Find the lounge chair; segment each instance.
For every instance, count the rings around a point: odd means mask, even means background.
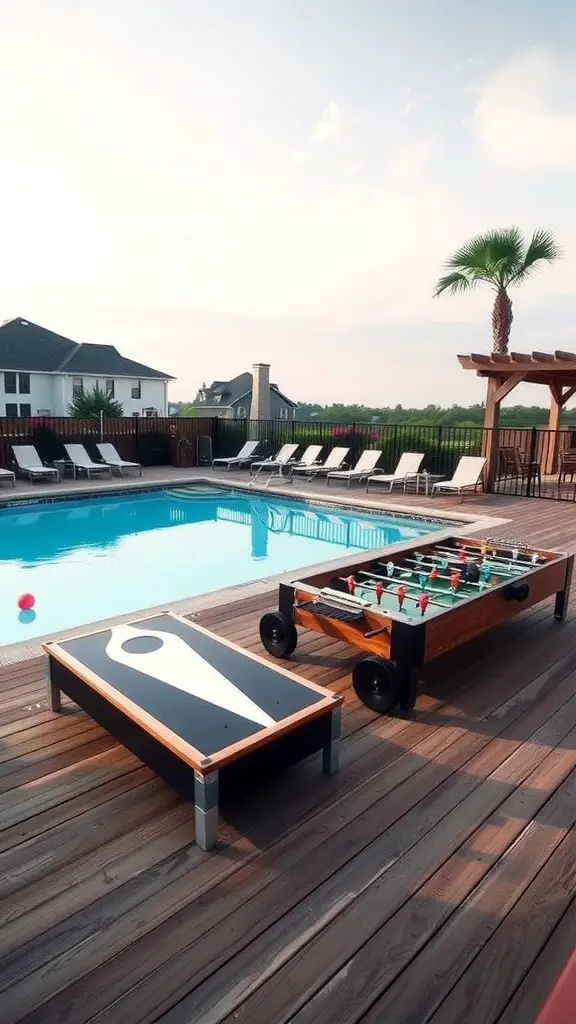
[[[212,465],[213,470],[218,465],[225,466],[229,471],[234,467],[240,468],[244,465],[249,465],[257,458],[256,451],[260,443],[259,441],[247,441],[235,457],[213,458]]]
[[[88,478],[93,473],[97,473],[107,472],[110,477],[112,476],[111,467],[107,464],[97,463],[92,460],[86,451],[84,446],[80,444],[75,443],[64,445],[68,458],[72,464],[75,477],[79,471],[85,472]]]
[[[118,453],[114,445],[110,443],[98,443],[96,446],[104,462],[109,465],[111,469],[117,468],[121,477],[124,469],[137,469],[140,476],[142,475],[141,464],[134,462],[123,460]]]
[[[13,486],[15,487],[16,480],[15,477],[15,472],[1,468],[0,471],[0,481],[4,481],[6,482],[11,481]]]
[[[322,449],[323,445],[309,445],[304,452],[300,460],[290,467],[292,472],[297,472],[304,471],[309,472],[312,468],[318,464],[318,458]]]
[[[292,473],[304,473],[308,475],[309,479],[318,475],[323,475],[333,471],[339,470],[344,464],[350,448],[340,447],[336,447],[331,450],[324,463],[308,467],[304,467],[299,464],[292,467]]]
[[[460,495],[463,490],[472,488],[476,492],[479,483],[486,463],[486,457],[464,456],[460,458],[452,479],[438,482],[433,485],[431,492],[433,496],[438,491],[444,490],[456,493]]]
[[[382,450],[376,450],[366,449],[362,454],[353,468],[348,470],[339,470],[327,473],[327,485],[329,485],[331,479],[343,481],[347,481],[349,487],[351,482],[354,480],[362,481],[362,479],[371,474],[382,454]]]
[[[254,480],[263,470],[270,471],[270,476],[277,471],[279,477],[283,477],[283,470],[288,467],[296,452],[299,446],[298,444],[284,444],[274,457],[260,461],[251,463],[250,472]]]
[[[60,478],[58,470],[43,463],[34,445],[13,445],[12,448],[16,465],[19,472],[23,475],[28,477],[31,481],[42,478],[55,478],[58,482]]]
[[[393,473],[389,474],[378,474],[369,476],[366,483],[366,491],[368,492],[371,483],[383,484],[387,484],[391,492],[395,483],[402,483],[405,485],[407,480],[416,476],[420,469],[424,457],[424,453],[417,453],[405,452],[401,457]]]

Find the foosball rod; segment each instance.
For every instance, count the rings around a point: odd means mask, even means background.
[[[404,561],[411,562],[416,566],[421,566],[428,571],[434,568],[439,568],[434,563],[429,565],[422,560],[414,559],[406,557]],[[491,575],[508,578],[510,574],[503,571],[490,565],[490,571]],[[455,559],[450,560],[446,559],[455,567],[463,565],[459,560]],[[468,585],[473,585],[472,581],[464,580],[462,581],[470,584]],[[478,563],[472,562],[468,564],[472,564],[479,568]],[[449,579],[449,576],[442,576],[441,578]],[[410,568],[405,571],[412,571]]]
[[[481,558],[486,561],[490,561],[507,565],[519,566],[521,568],[525,568],[533,564],[540,564],[531,562],[521,561],[519,558],[515,559],[511,556],[484,553],[480,550],[474,549],[469,550],[465,547],[458,547],[454,548],[446,546],[438,545],[437,550],[441,551],[450,552],[458,554],[463,552],[469,557],[475,556]]]
[[[482,562],[489,565],[494,572],[502,574],[502,570],[506,569],[515,570],[521,573],[528,569],[530,563],[520,563],[516,560],[497,557],[492,556],[478,555]],[[445,548],[439,546],[437,550],[445,554],[450,561],[457,563],[461,560],[456,556],[458,552],[465,549],[459,549]],[[473,557],[471,554],[467,556],[471,562]]]
[[[392,581],[398,581],[398,577],[379,576],[376,574],[359,571],[357,575],[366,575],[372,578],[376,579]],[[474,586],[481,588],[487,585],[487,581],[470,581],[465,579],[461,579],[461,585]],[[441,573],[437,573],[433,579],[450,581],[451,577]],[[401,572],[403,571],[412,574],[413,570],[409,568],[403,569],[398,566],[396,568]],[[423,564],[414,559],[406,559],[406,561],[412,561],[418,566]],[[426,569],[437,568],[433,566],[425,566]],[[431,574],[422,572],[421,575],[429,575]],[[417,585],[417,584],[410,581],[411,585]]]
[[[430,597],[430,593],[435,593],[434,591],[430,591],[418,584],[410,582],[406,587],[407,590],[411,589],[417,589],[421,592],[425,592],[429,599],[429,603],[444,608],[448,607],[445,604]],[[375,590],[375,588],[367,584],[357,583],[356,585],[359,590]],[[398,597],[397,590],[393,590],[389,588],[382,592],[395,597]],[[405,598],[408,600],[414,600],[414,596],[407,593]],[[406,585],[401,583],[401,581],[395,580],[394,582],[399,586]],[[452,591],[453,595],[457,597],[457,591]],[[347,578],[339,578],[344,581],[347,582]]]

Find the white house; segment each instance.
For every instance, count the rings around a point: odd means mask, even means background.
[[[167,389],[171,376],[122,356],[113,345],[80,344],[18,317],[0,325],[0,415],[9,417],[48,416],[67,416],[70,403],[76,394],[93,390],[96,384],[122,404],[125,416],[166,416],[168,406]]]

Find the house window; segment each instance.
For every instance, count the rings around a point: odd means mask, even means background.
[[[18,408],[17,404],[7,403],[5,409],[6,407],[6,417],[18,417]]]
[[[237,411],[237,417],[242,419],[246,418],[246,408],[243,406],[238,406]]]
[[[20,416],[28,418],[31,416],[31,405],[27,403],[23,404],[20,404]]]
[[[281,407],[280,410],[280,414],[279,412],[280,419],[288,419],[288,414],[289,410],[285,407]]]
[[[30,394],[30,373],[19,373],[19,384],[18,389],[20,394]]]
[[[77,397],[82,396],[84,392],[83,379],[80,377],[72,377],[72,393],[74,398]]]
[[[4,372],[4,387],[5,393],[10,394],[16,394],[16,373],[12,372]]]
[[[141,381],[138,381],[136,386],[131,387],[131,398],[134,400],[141,400]]]
[[[115,383],[114,379],[107,379],[105,383],[105,391],[107,396],[111,398],[115,398]]]

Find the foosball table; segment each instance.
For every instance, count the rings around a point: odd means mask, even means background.
[[[390,557],[369,558],[339,570],[320,572],[290,584],[280,584],[278,612],[266,613],[260,621],[260,638],[265,649],[276,658],[287,658],[296,648],[298,640],[297,625],[343,641],[369,654],[353,668],[353,685],[358,697],[372,710],[385,714],[397,705],[407,710],[415,705],[418,681],[423,665],[555,594],[554,619],[564,621],[567,612],[574,556],[531,548],[523,543],[492,538],[484,540],[454,536],[436,543],[424,542],[395,551]]]

